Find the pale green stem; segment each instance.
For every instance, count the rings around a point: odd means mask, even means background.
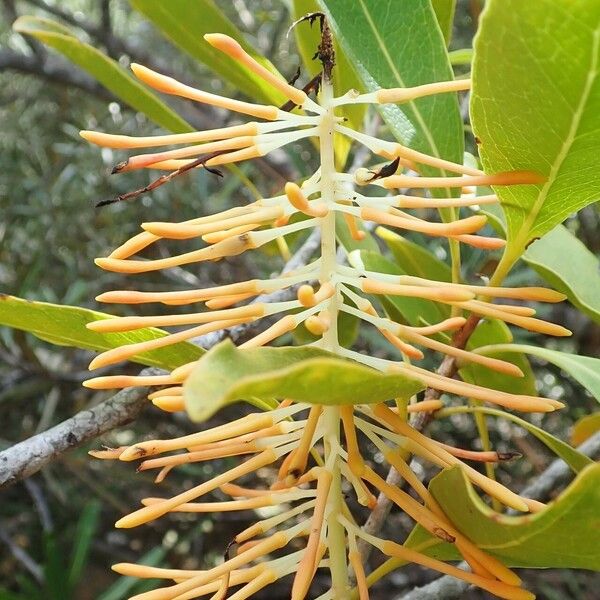
[[[349,596],[348,566],[346,560],[346,545],[345,530],[336,517],[342,514],[344,503],[341,484],[341,474],[338,455],[333,461],[329,460],[332,454],[337,452],[340,441],[340,411],[338,406],[324,407],[324,418],[325,432],[324,439],[325,463],[332,463],[332,480],[326,509],[327,519],[327,542],[332,580],[333,600],[346,600]],[[327,111],[322,117],[320,126],[321,198],[326,205],[332,206],[335,201],[335,177],[334,134],[335,116],[332,104],[333,90],[331,83],[324,78],[322,83],[320,103]],[[321,283],[330,282],[336,271],[336,245],[335,212],[331,209],[327,216],[321,218],[321,266],[320,279]],[[323,337],[323,347],[332,352],[339,352],[337,325],[339,309],[339,295],[337,291],[328,302],[327,309],[329,313],[331,325]]]

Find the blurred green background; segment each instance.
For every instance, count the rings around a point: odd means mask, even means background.
[[[94,203],[147,184],[148,171],[110,177],[110,168],[124,156],[86,144],[78,135],[80,128],[149,136],[162,130],[116,99],[95,81],[52,50],[11,31],[11,23],[20,15],[30,14],[55,18],[126,67],[132,61],[150,65],[203,89],[236,95],[236,90],[224,85],[216,74],[176,49],[125,0],[0,0],[0,292],[31,299],[99,308],[93,297],[103,291],[122,286],[122,277],[96,269],[92,261],[137,232],[141,221],[183,220],[253,200],[241,179],[227,172],[223,181],[204,171],[193,172],[135,201],[97,209]],[[153,564],[196,569],[220,558],[225,541],[252,519],[252,515],[215,514],[200,519],[181,514],[126,533],[113,529],[111,524],[153,486],[149,474],[135,474],[130,466],[89,460],[84,447],[69,453],[26,482],[0,492],[0,599],[85,599],[118,600],[144,589],[144,585],[110,572],[111,562],[146,560]],[[0,449],[50,427],[107,396],[81,388],[90,353],[45,344],[26,334],[2,328],[0,332]],[[300,63],[293,36],[285,35],[292,19],[288,2],[275,0],[217,1],[217,5],[286,76],[291,77]],[[174,269],[147,282],[160,288],[166,275],[173,290],[211,285],[278,272],[285,261],[275,246],[264,251],[196,268]],[[308,143],[240,167],[265,197],[279,192],[285,181],[309,175],[317,163]],[[544,418],[544,428],[566,440],[572,422],[593,409],[594,403],[580,386],[561,377],[557,368],[537,368],[539,392],[569,401],[569,410]],[[134,423],[97,441],[114,447],[141,437],[171,437],[195,430],[183,415],[168,416],[151,407]],[[521,483],[547,467],[552,457],[537,443],[501,421],[491,437],[524,453],[529,460],[508,467],[499,476]],[[557,571],[529,574],[543,599],[594,598],[591,576]],[[571,328],[576,335],[562,349],[593,356],[599,354],[600,330],[568,305],[558,305],[544,315]],[[407,567],[379,583],[372,598],[389,598],[435,577],[435,573]],[[219,111],[170,98],[166,101],[199,130],[224,125],[228,116]],[[470,48],[480,2],[459,1],[451,49]],[[589,206],[567,224],[594,253],[600,250],[598,210]],[[162,485],[166,495],[222,467],[217,463],[183,468]],[[467,446],[476,435],[470,420],[458,418],[438,427],[438,436]],[[486,272],[481,253],[465,253],[465,270]],[[537,279],[526,267],[511,275],[511,283],[527,284]],[[388,523],[389,530],[409,530],[410,522],[397,514]],[[364,343],[372,353],[386,352],[370,335]],[[286,598],[285,586],[265,593],[271,598]],[[468,598],[484,597],[481,592],[469,592]],[[230,409],[230,415],[245,409]]]

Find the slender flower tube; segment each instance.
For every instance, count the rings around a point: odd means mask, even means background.
[[[228,469],[169,498],[152,496],[142,500],[142,507],[116,521],[119,528],[134,528],[174,513],[231,512],[269,507],[273,512],[236,534],[223,562],[203,570],[164,569],[120,562],[112,568],[123,575],[164,580],[160,588],[134,596],[136,600],[204,598],[245,600],[264,587],[293,573],[289,597],[298,600],[308,597],[317,571],[328,569],[332,586],[320,599],[345,600],[353,594],[352,572],[359,600],[368,600],[371,581],[356,544],[360,538],[388,557],[416,563],[467,581],[498,597],[525,600],[532,597],[512,571],[459,531],[407,463],[411,453],[440,469],[458,466],[479,489],[505,506],[524,512],[543,510],[545,506],[526,500],[464,461],[495,463],[515,459],[518,453],[461,449],[433,440],[407,422],[407,415],[443,409],[446,396],[464,397],[523,412],[551,412],[563,406],[557,400],[499,391],[436,373],[414,364],[433,352],[510,377],[523,377],[522,369],[507,360],[472,351],[456,341],[474,318],[495,319],[535,332],[559,336],[570,335],[564,327],[535,318],[533,307],[494,301],[560,302],[565,296],[544,288],[471,285],[454,278],[451,282],[384,273],[365,268],[358,253],[351,253],[348,265],[338,259],[338,229],[343,222],[354,240],[364,239],[361,220],[487,250],[503,248],[504,240],[478,234],[488,221],[484,215],[457,211],[498,202],[496,194],[476,196],[476,186],[536,185],[544,179],[530,171],[491,174],[349,128],[335,112],[338,106],[405,102],[438,93],[454,93],[469,89],[470,80],[436,82],[411,88],[380,89],[363,95],[353,90],[336,98],[333,93],[333,55],[329,30],[324,23],[320,57],[325,67],[317,99],[281,79],[230,37],[217,33],[204,36],[208,44],[244,66],[303,112],[297,114],[282,108],[232,99],[196,89],[140,65],[131,65],[135,75],[153,89],[257,119],[239,125],[183,134],[136,137],[84,131],[80,135],[96,145],[118,149],[156,149],[124,159],[114,169],[115,174],[140,169],[170,170],[141,190],[118,197],[121,202],[156,188],[186,171],[249,160],[312,137],[318,144],[319,168],[301,184],[289,181],[278,195],[180,223],[144,222],[141,232],[95,263],[102,269],[127,274],[138,274],[208,261],[225,260],[289,235],[318,228],[322,237],[318,257],[308,265],[270,279],[256,279],[189,290],[139,291],[128,289],[104,292],[96,300],[109,304],[162,304],[164,310],[142,316],[113,317],[89,323],[89,330],[101,333],[134,332],[149,327],[178,328],[158,338],[128,343],[97,355],[89,366],[93,370],[206,334],[242,325],[252,328],[252,336],[239,346],[241,352],[271,343],[304,324],[316,338],[315,346],[383,372],[398,372],[445,396],[402,404],[363,405],[360,398],[349,398],[345,405],[309,405],[294,398],[282,398],[278,407],[174,439],[142,441],[130,446],[91,452],[98,459],[141,461],[138,470],[155,472],[157,483],[183,465],[228,458]],[[361,529],[344,493],[347,488],[367,511],[376,505],[374,493],[381,493],[431,534],[431,543],[451,543],[472,569],[466,572],[397,541],[380,538]],[[84,385],[96,389],[151,385],[150,402],[167,412],[184,411],[184,384],[196,366],[195,360],[161,376],[110,375],[89,379]],[[376,330],[402,358],[396,361],[363,354],[341,345],[337,321],[344,312]],[[334,133],[391,162],[376,170],[361,168],[351,173],[337,172],[334,159]],[[397,299],[434,303],[446,317],[437,322],[401,323],[384,313],[386,302]],[[375,445],[388,465],[397,469],[416,496],[386,482],[363,453],[364,442]],[[190,240],[195,249],[157,259],[144,259],[144,251],[163,240]],[[464,193],[448,198],[393,193],[369,195],[353,188],[386,190],[456,188]],[[423,217],[423,209],[455,209],[455,218],[441,223]],[[444,177],[420,177],[421,165],[440,169]],[[253,298],[275,292],[287,293],[287,299],[270,302]],[[268,487],[255,487],[258,472],[272,474]],[[187,312],[173,312],[170,306],[191,306]],[[404,211],[418,208],[418,216]]]

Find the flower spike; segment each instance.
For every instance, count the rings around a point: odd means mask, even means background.
[[[334,112],[339,105],[411,102],[430,95],[469,90],[470,80],[435,82],[409,88],[379,89],[362,95],[353,90],[333,98],[334,59],[332,34],[322,12],[305,17],[320,22],[322,39],[318,51],[324,73],[302,90],[287,82],[226,34],[205,34],[206,42],[253,73],[289,101],[280,108],[238,100],[203,91],[134,63],[131,68],[137,77],[152,88],[258,120],[199,132],[138,137],[83,131],[80,135],[91,144],[118,149],[154,149],[128,157],[115,167],[116,174],[144,168],[169,171],[145,187],[116,198],[125,201],[155,188],[196,167],[209,169],[254,158],[312,137],[318,143],[320,166],[302,184],[287,182],[277,195],[179,223],[151,221],[142,223],[142,231],[96,262],[100,268],[117,273],[139,274],[234,257],[282,238],[317,229],[321,234],[320,255],[303,267],[296,265],[273,278],[221,283],[198,289],[140,291],[126,287],[98,295],[99,303],[163,305],[140,316],[109,317],[88,323],[89,330],[108,335],[164,326],[165,333],[104,351],[93,359],[89,369],[101,368],[213,332],[245,332],[237,351],[244,353],[273,342],[280,343],[302,324],[316,338],[311,344],[343,359],[366,365],[381,372],[398,374],[430,388],[424,398],[366,405],[359,396],[340,406],[307,404],[285,396],[276,407],[173,439],[153,439],[91,453],[96,458],[139,462],[138,471],[153,471],[157,484],[181,467],[226,459],[227,468],[173,496],[144,498],[140,508],[116,521],[116,527],[130,529],[177,512],[190,515],[269,509],[269,513],[239,531],[227,546],[222,563],[203,570],[167,569],[120,562],[112,568],[123,575],[164,580],[159,588],[136,595],[132,600],[181,600],[196,598],[247,600],[264,587],[293,574],[288,596],[294,600],[308,598],[316,574],[325,567],[331,574],[331,588],[322,598],[350,598],[350,572],[354,575],[359,600],[368,600],[373,575],[367,575],[357,541],[365,541],[390,558],[419,564],[464,580],[503,599],[530,600],[517,575],[458,530],[409,465],[411,453],[440,470],[457,466],[478,489],[505,506],[524,513],[545,510],[545,505],[523,498],[471,466],[470,462],[497,464],[517,458],[517,453],[461,448],[436,441],[414,426],[411,420],[444,408],[446,395],[467,398],[522,412],[551,413],[564,405],[553,399],[496,390],[461,380],[462,371],[437,373],[418,364],[438,352],[458,368],[470,362],[508,377],[524,377],[518,365],[465,346],[472,325],[480,319],[494,319],[535,332],[560,336],[571,333],[560,325],[535,318],[536,308],[503,301],[561,302],[565,295],[545,288],[474,285],[460,281],[460,268],[449,282],[372,270],[360,250],[348,253],[347,262],[338,258],[339,222],[358,246],[368,235],[360,223],[374,223],[440,239],[454,250],[464,244],[487,251],[501,249],[506,241],[477,233],[487,225],[487,216],[464,211],[499,202],[495,193],[477,197],[477,186],[538,185],[545,179],[531,170],[492,174],[353,129]],[[391,539],[381,539],[360,527],[346,491],[362,506],[372,510],[380,493],[436,539],[452,545],[471,569],[464,571]],[[167,413],[184,411],[189,398],[188,382],[197,360],[160,375],[103,375],[84,382],[92,389],[150,386],[149,402]],[[349,315],[376,332],[402,360],[371,356],[343,346],[337,331],[343,317]],[[333,135],[340,135],[370,152],[377,166],[340,174],[335,167]],[[381,310],[398,301],[416,306],[433,303],[441,310],[439,319],[399,322],[398,312]],[[397,470],[414,493],[386,481],[364,453],[365,442],[377,449],[386,465]],[[175,245],[189,239],[193,245],[178,253],[148,254],[150,249],[167,241]],[[432,190],[456,187],[457,197],[439,197],[433,193],[408,194],[405,189]],[[439,170],[439,177],[420,176],[422,165]],[[429,209],[445,209],[443,222],[432,220]],[[397,235],[380,226],[376,231],[385,240]],[[316,102],[308,95],[320,86]]]

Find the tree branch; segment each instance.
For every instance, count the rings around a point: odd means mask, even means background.
[[[555,489],[566,482],[572,475],[572,470],[562,459],[556,459],[536,478],[519,493],[523,496],[540,501],[547,500]],[[464,581],[445,575],[424,586],[416,588],[407,593],[397,597],[396,600],[452,600],[462,597],[470,585]],[[577,448],[582,453],[594,459],[600,457],[600,432],[598,432]],[[461,563],[458,567],[466,569],[466,563]]]
[[[49,56],[43,62],[36,56],[27,55],[5,48],[0,51],[0,71],[7,69],[37,76],[53,83],[65,84],[82,90],[108,101],[115,100],[114,96],[103,86],[85,73],[77,69],[73,69],[71,65],[65,61]]]
[[[146,404],[149,388],[145,387],[124,389],[93,408],[84,410],[50,429],[21,442],[0,453],[0,489],[30,476],[66,451],[82,444],[134,419]],[[163,372],[158,369],[151,368],[142,370],[143,375],[156,375]]]

